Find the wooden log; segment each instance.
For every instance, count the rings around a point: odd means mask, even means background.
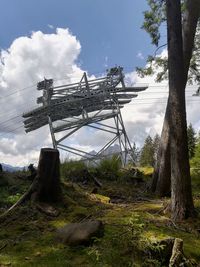
[[[60,200],[61,198],[60,174],[60,168],[59,151],[56,149],[46,148],[42,148],[40,154],[39,162],[38,167],[38,172],[37,177],[38,187],[36,190],[36,200],[43,202],[56,202]]]
[[[178,238],[175,238],[174,245],[173,244],[172,254],[170,260],[169,267],[173,267],[180,266],[180,265],[183,261],[184,258],[183,253],[183,240]]]

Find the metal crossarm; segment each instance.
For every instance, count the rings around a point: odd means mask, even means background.
[[[65,85],[53,86],[53,79],[45,79],[37,84],[37,89],[43,92],[43,95],[37,99],[37,103],[41,105],[37,108],[23,114],[25,131],[28,133],[44,126],[45,125],[49,125],[53,146],[54,148],[58,148],[80,156],[85,159],[98,158],[104,156],[105,152],[112,144],[118,140],[121,151],[122,160],[125,165],[129,154],[131,155],[132,147],[126,132],[120,110],[135,97],[137,97],[137,93],[147,89],[147,86],[141,87],[126,87],[124,81],[124,75],[121,67],[114,67],[107,71],[107,75],[105,77],[89,80],[86,73],[84,73],[80,81],[76,83]],[[66,143],[67,138],[85,126],[98,130],[110,133],[114,136],[95,156],[78,149],[69,147]],[[102,121],[113,120],[113,125],[102,123]],[[57,135],[59,132],[59,138]],[[62,132],[62,138],[60,135]]]

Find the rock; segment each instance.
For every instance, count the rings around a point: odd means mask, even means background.
[[[92,237],[99,237],[103,235],[103,224],[101,221],[97,220],[90,220],[85,222],[79,223],[70,223],[59,229],[57,231],[56,239],[60,242],[64,243],[64,244],[73,246],[78,245],[87,245],[91,243],[92,239]]]

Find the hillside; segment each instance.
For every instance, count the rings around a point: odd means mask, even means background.
[[[11,266],[22,267],[27,266],[50,267],[64,266],[71,267],[79,266],[82,267],[105,266],[109,267],[140,266],[167,266],[164,262],[164,258],[161,252],[162,248],[157,241],[169,237],[177,237],[183,239],[185,256],[189,259],[187,266],[199,266],[200,260],[200,239],[199,218],[192,221],[189,220],[183,223],[176,224],[170,219],[168,214],[164,213],[164,209],[169,200],[167,199],[159,199],[152,196],[146,191],[150,179],[151,169],[143,169],[144,172],[139,179],[135,179],[131,171],[120,170],[117,179],[108,180],[106,176],[102,176],[101,181],[103,185],[95,194],[90,192],[94,189],[94,185],[91,181],[85,184],[76,176],[78,180],[76,183],[69,180],[69,172],[66,168],[62,167],[62,181],[63,201],[56,206],[60,213],[57,217],[50,217],[41,212],[29,203],[27,203],[17,209],[3,220],[1,220],[0,245],[0,266]],[[57,242],[55,238],[56,229],[71,222],[81,222],[89,219],[97,219],[102,221],[104,225],[104,236],[99,238],[95,238],[92,244],[88,246],[79,246],[71,247]],[[26,173],[17,174],[5,174],[1,177],[2,185],[0,197],[1,214],[18,199],[26,190],[29,186],[31,182],[26,180]],[[193,174],[193,180],[195,203],[198,212],[200,207],[200,180]]]

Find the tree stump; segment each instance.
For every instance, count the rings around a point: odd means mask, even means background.
[[[0,163],[0,173],[4,172],[3,171],[2,165]]]
[[[174,245],[173,244],[172,254],[170,260],[169,267],[173,267],[180,266],[180,265],[183,261],[184,260],[183,251],[183,240],[178,238],[175,238]]]
[[[40,153],[37,176],[36,176],[31,185],[25,194],[21,196],[21,198],[12,206],[5,212],[0,216],[0,221],[5,219],[7,215],[11,213],[15,208],[22,204],[26,201],[31,199],[33,203],[37,208],[39,210],[47,215],[56,217],[60,213],[55,208],[49,205],[58,201],[62,200],[61,186],[60,183],[60,168],[59,151],[56,149],[46,148],[42,148]]]
[[[59,201],[61,198],[60,176],[60,168],[59,151],[56,149],[46,148],[42,148],[40,154],[38,168],[37,177],[37,186],[35,194],[36,200],[43,202],[47,202],[50,203]]]

